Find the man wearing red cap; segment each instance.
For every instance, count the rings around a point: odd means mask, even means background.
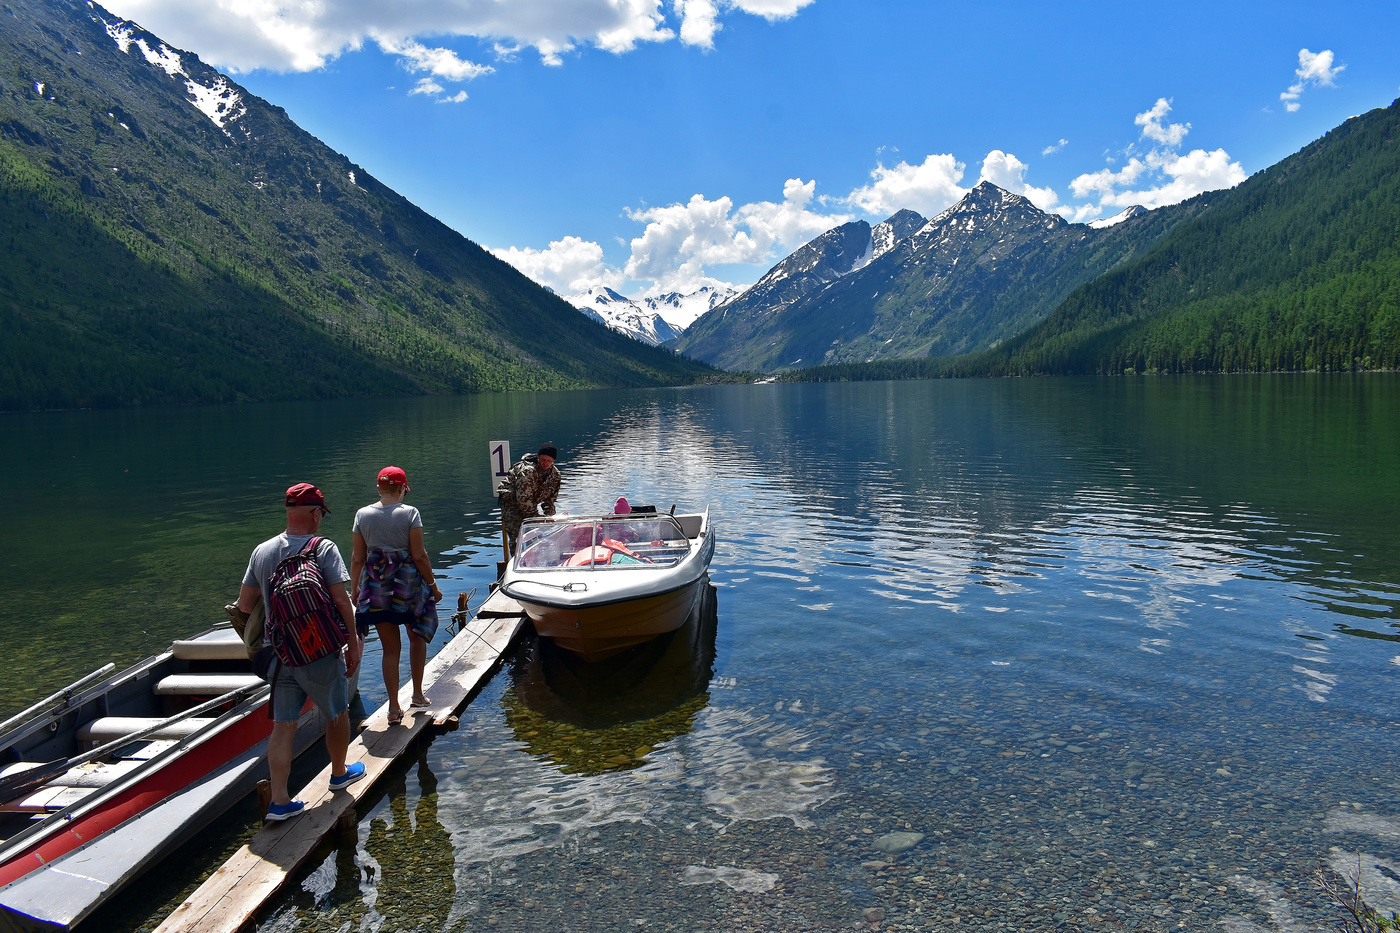
[[[290,799],[288,785],[297,721],[308,697],[327,720],[325,739],[332,769],[331,789],[343,788],[364,775],[364,764],[345,765],[350,736],[348,709],[350,697],[348,676],[360,663],[362,646],[356,632],[352,603],[344,586],[350,576],[335,544],[328,538],[320,538],[315,549],[316,565],[347,633],[345,656],[335,652],[301,667],[278,666],[272,698],[274,726],[267,746],[272,792],[268,820],[284,820],[303,812],[304,803]],[[320,490],[310,483],[300,483],[289,488],[285,493],[286,531],[260,544],[253,552],[239,593],[238,608],[242,614],[250,614],[260,605],[271,606],[270,582],[274,571],[287,558],[299,552],[318,532],[322,518],[330,511]]]
[[[523,519],[543,514],[549,516],[555,515],[555,502],[561,486],[561,474],[554,464],[558,454],[557,448],[551,443],[544,443],[535,454],[525,454],[501,482],[497,490],[504,529],[508,538],[510,552],[514,553]]]

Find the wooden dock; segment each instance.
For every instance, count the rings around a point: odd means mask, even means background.
[[[405,716],[401,725],[389,726],[387,703],[366,719],[362,733],[350,744],[346,763],[360,761],[366,765],[366,777],[338,793],[329,791],[330,767],[324,769],[295,796],[306,803],[306,812],[297,818],[267,825],[158,926],[157,933],[238,933],[298,869],[346,814],[353,818],[353,807],[428,724],[444,725],[491,672],[524,623],[522,607],[497,590],[458,635],[427,663],[423,688],[432,705],[426,710],[409,710],[412,683],[404,684],[400,697]]]

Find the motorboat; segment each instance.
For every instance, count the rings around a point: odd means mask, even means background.
[[[629,514],[562,516],[528,519],[522,524],[516,550],[502,577],[501,590],[521,605],[540,635],[592,662],[679,628],[697,607],[715,547],[708,509],[699,514],[658,513],[654,509],[634,506]]]
[[[113,895],[247,794],[266,773],[266,742],[271,730],[268,685],[253,673],[241,637],[227,625],[173,643],[169,650],[117,673],[110,663],[0,724],[0,931],[67,930],[75,926]],[[299,720],[294,749],[299,753],[325,730],[320,714],[310,707]]]

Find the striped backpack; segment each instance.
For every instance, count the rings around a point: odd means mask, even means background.
[[[348,640],[338,611],[324,583],[316,557],[316,549],[322,538],[315,535],[298,552],[284,559],[273,572],[269,582],[270,598],[266,620],[265,637],[281,662],[290,667],[302,667],[338,651]]]

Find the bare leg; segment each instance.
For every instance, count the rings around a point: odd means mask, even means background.
[[[348,712],[342,712],[328,724],[325,735],[326,747],[330,760],[333,777],[340,777],[346,773],[346,758],[350,737],[350,729]]]
[[[413,702],[425,706],[427,702],[423,692],[423,679],[426,659],[427,643],[416,635],[409,631],[409,647],[411,674],[414,692],[413,697]]]
[[[401,647],[400,626],[391,624],[377,624],[376,628],[382,645],[382,672],[385,685],[388,692],[389,712],[391,716],[402,712],[399,702],[399,676]]]
[[[279,805],[287,805],[290,801],[288,783],[293,755],[294,741],[297,728],[297,722],[275,722],[268,740],[268,760],[272,793],[272,802]]]

